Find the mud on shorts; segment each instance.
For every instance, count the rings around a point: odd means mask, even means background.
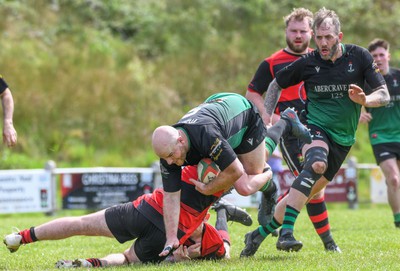
[[[306,126],[310,131],[311,135],[313,136],[313,140],[321,140],[325,142],[328,146],[329,150],[328,157],[328,167],[326,171],[323,175],[328,181],[332,181],[332,180],[340,168],[344,161],[347,155],[351,148],[351,146],[345,146],[338,144],[332,140],[330,138],[325,132],[324,130],[314,125],[310,124]]]
[[[152,223],[129,202],[124,204],[117,205],[106,209],[105,214],[106,224],[116,239],[121,243],[135,239],[134,247],[137,257],[143,262],[159,262],[165,258],[157,255],[163,250],[166,240],[165,233],[159,229]]]
[[[382,162],[388,159],[395,158],[397,159],[395,160],[400,160],[400,142],[392,142],[388,143],[384,143],[373,145],[372,146],[372,147],[376,162],[378,165]]]
[[[267,130],[261,117],[256,107],[250,102],[252,106],[248,123],[247,124],[248,127],[245,133],[244,133],[242,141],[239,146],[234,149],[235,154],[243,154],[251,152],[259,146],[259,144],[264,143],[265,138],[267,134]]]

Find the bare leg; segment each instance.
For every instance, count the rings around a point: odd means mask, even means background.
[[[118,266],[128,264],[136,263],[140,263],[140,261],[136,254],[134,250],[134,245],[131,246],[131,247],[124,251],[124,253],[111,254],[106,256],[102,258],[100,258],[103,267],[110,266]]]
[[[38,240],[57,240],[66,238],[77,235],[96,236],[114,237],[108,228],[105,219],[105,212],[106,211],[102,210],[95,213],[83,216],[77,217],[67,217],[56,219],[36,227],[35,228],[35,234]]]
[[[272,172],[270,171],[263,173],[263,171],[266,165],[265,162],[265,145],[263,141],[257,148],[250,152],[245,154],[238,155],[238,159],[242,162],[245,173],[235,182],[234,186],[238,193],[244,196],[253,194],[262,188],[268,181],[272,179]]]
[[[400,162],[394,158],[383,161],[383,162],[379,163],[385,177],[387,186],[387,192],[389,204],[392,210],[393,214],[397,214],[400,213],[400,174],[399,172]]]
[[[279,201],[276,207],[274,217],[279,223],[283,223],[284,213],[285,211],[288,198],[287,194],[283,199]],[[306,203],[308,201],[322,191],[327,184],[329,182],[323,177],[321,177],[315,184],[312,189],[312,190],[308,199],[306,199]],[[303,193],[302,195],[305,197]]]

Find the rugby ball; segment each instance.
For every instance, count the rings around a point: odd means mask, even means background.
[[[218,165],[213,162],[210,158],[204,158],[198,163],[197,167],[198,179],[201,183],[207,184],[213,180],[218,174],[220,171]]]

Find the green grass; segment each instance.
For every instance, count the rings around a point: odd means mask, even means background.
[[[253,258],[239,258],[240,252],[243,248],[243,237],[245,233],[255,228],[255,226],[246,227],[236,223],[229,223],[232,246],[231,260],[226,260],[218,262],[206,261],[175,264],[174,266],[166,265],[138,265],[133,268],[140,270],[158,270],[162,269],[207,271],[212,270],[398,270],[400,266],[399,258],[400,244],[400,230],[394,228],[390,208],[386,205],[361,204],[360,208],[356,210],[349,210],[346,204],[329,204],[330,220],[334,237],[343,252],[342,254],[326,253],[320,240],[314,231],[305,210],[300,215],[296,224],[295,233],[296,239],[303,241],[304,247],[300,252],[294,253],[279,252],[275,248],[276,237],[268,237]],[[116,240],[100,237],[74,237],[65,240],[40,242],[21,247],[17,252],[12,254],[3,246],[0,250],[0,270],[53,270],[55,262],[60,259],[68,259],[94,257],[100,257],[110,253],[118,253],[129,247],[132,243],[120,244]],[[21,214],[17,215],[0,215],[0,235],[4,236],[10,232],[12,225],[22,229],[48,221],[54,218],[39,214]],[[59,212],[57,216],[74,215],[83,213],[78,211],[70,212]],[[129,270],[133,267],[123,267],[107,268],[107,270]],[[256,210],[251,209],[252,218],[257,218]],[[212,210],[211,223],[215,222],[215,214]]]

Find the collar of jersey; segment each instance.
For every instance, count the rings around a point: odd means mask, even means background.
[[[185,134],[187,139],[188,145],[189,150],[191,146],[191,144],[190,139],[188,135],[188,134],[185,129],[181,127],[177,127],[177,129],[183,131]]]

